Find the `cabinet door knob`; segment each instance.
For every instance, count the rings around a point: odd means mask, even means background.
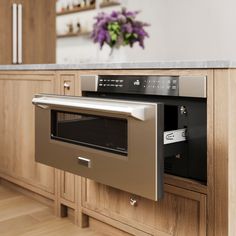
[[[70,88],[70,84],[68,82],[64,82],[64,88],[69,90]]]
[[[138,203],[136,199],[132,198],[130,198],[130,205],[135,207],[136,205],[137,207],[137,203]]]

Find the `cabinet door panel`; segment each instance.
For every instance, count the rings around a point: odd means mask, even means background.
[[[24,64],[54,63],[55,61],[56,40],[55,25],[55,0],[19,0],[17,1],[22,4],[23,14],[22,12],[23,28],[23,36],[22,40],[23,44],[23,62]]]
[[[0,74],[0,107],[2,112],[0,114],[0,151],[0,171],[16,179],[27,183],[43,190],[53,193],[54,191],[54,169],[35,162],[35,142],[34,119],[34,107],[31,102],[34,94],[41,93],[54,93],[54,82],[55,77],[54,74],[43,74],[16,72],[18,73],[12,73]]]
[[[12,62],[12,1],[10,0],[1,0],[0,3],[0,33],[1,37],[0,42],[0,53],[1,51],[0,58],[0,64],[11,64]]]
[[[64,171],[61,171],[60,174],[60,197],[67,200],[71,202],[75,202],[75,175],[69,173]]]
[[[137,228],[151,233],[156,232],[164,232],[168,235],[182,235],[201,236],[206,235],[206,195],[167,185],[165,187],[165,196],[161,201],[156,202],[137,196],[133,196],[132,194],[100,184],[87,179],[83,181],[83,188],[84,194],[82,206],[84,207],[125,223]],[[131,205],[131,199],[137,201],[136,204]]]
[[[56,45],[56,32],[55,21],[56,17],[55,6],[55,0],[0,0],[0,33],[1,37],[0,42],[0,64],[12,64],[12,22],[13,24],[12,15],[12,3],[22,4],[22,40],[23,62],[25,64],[55,63]]]

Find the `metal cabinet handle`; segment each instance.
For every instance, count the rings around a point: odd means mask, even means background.
[[[12,7],[12,63],[15,64],[17,63],[17,4],[13,4]]]
[[[64,82],[64,88],[68,90],[70,89],[70,84],[68,82]]]
[[[138,203],[136,199],[132,198],[130,198],[130,205],[135,207],[135,205],[136,207]]]
[[[18,35],[18,63],[21,64],[23,63],[22,56],[22,16],[23,18],[22,11],[22,4],[18,4],[17,9],[18,7],[18,31],[17,29]]]
[[[77,157],[78,161],[79,164],[86,167],[91,168],[91,160],[87,158],[81,157]]]

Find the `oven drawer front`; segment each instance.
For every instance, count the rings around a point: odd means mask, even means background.
[[[41,95],[36,97],[32,100],[35,105],[36,143],[36,161],[51,166],[85,177],[92,179],[103,184],[107,185],[145,197],[156,201],[162,197],[163,189],[163,104],[114,100],[74,97]]]

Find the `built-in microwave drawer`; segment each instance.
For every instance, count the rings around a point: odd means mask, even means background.
[[[36,145],[36,161],[51,166],[82,176],[89,178],[101,183],[154,200],[161,199],[163,192],[163,138],[164,124],[163,119],[164,113],[163,104],[159,103],[141,102],[135,102],[119,100],[81,97],[74,97],[43,95],[36,95],[33,101],[35,105]]]

